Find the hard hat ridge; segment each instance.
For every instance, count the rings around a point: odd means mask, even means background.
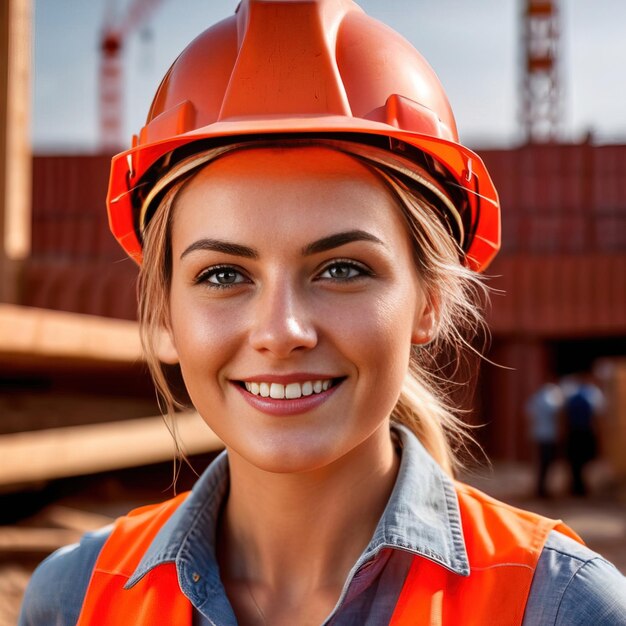
[[[236,11],[238,51],[218,119],[223,120],[253,115],[352,115],[349,101],[338,68],[334,52],[339,27],[349,12],[363,12],[352,0],[243,0]]]

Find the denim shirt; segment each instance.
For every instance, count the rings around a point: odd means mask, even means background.
[[[370,542],[350,572],[336,606],[324,622],[325,626],[379,626],[389,623],[413,556],[419,555],[437,562],[462,577],[472,574],[464,545],[458,504],[453,483],[429,455],[411,431],[394,425],[402,450],[401,462],[394,490]],[[219,513],[228,490],[228,463],[226,453],[222,453],[204,472],[185,501],[160,530],[126,585],[131,586],[157,565],[175,561],[182,591],[194,605],[194,626],[235,626],[237,621],[220,579],[215,547],[216,528]],[[549,536],[538,563],[525,612],[523,625],[612,626],[626,623],[626,579],[609,563],[597,554],[554,530]],[[19,626],[70,626],[76,623],[93,566],[112,527],[84,535],[80,543],[60,549],[41,563],[33,575],[25,594]]]

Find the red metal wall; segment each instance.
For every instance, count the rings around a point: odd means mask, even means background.
[[[491,358],[513,370],[485,367],[481,385],[483,421],[492,425],[484,432],[491,454],[507,458],[522,458],[528,455],[523,412],[524,399],[553,372],[554,355],[551,346],[555,339],[574,338],[614,337],[617,343],[626,337],[626,145],[599,146],[585,145],[526,146],[511,150],[480,151],[501,195],[503,218],[503,250],[487,272],[493,277],[489,283],[504,294],[493,296],[493,306],[488,317],[495,338]],[[23,304],[130,319],[135,318],[135,283],[137,270],[109,234],[104,204],[109,164],[109,156],[42,156],[34,158],[33,185],[33,251],[24,271]]]
[[[525,401],[541,384],[558,376],[559,341],[583,342],[587,364],[604,355],[608,343],[613,354],[626,354],[626,146],[595,146],[585,145],[525,146],[515,150],[486,151],[482,154],[502,198],[503,249],[487,272],[492,278],[489,283],[498,291],[492,297],[493,306],[488,316],[494,339],[490,359],[510,369],[484,365],[481,389],[482,418],[489,425],[485,430],[485,442],[492,456],[510,459],[527,459],[531,455],[524,411]],[[569,366],[573,372],[585,358],[579,358]]]
[[[136,304],[135,291],[136,267],[123,253],[109,232],[105,207],[110,156],[42,156],[33,158],[33,197],[32,254],[24,269],[22,301],[25,305],[130,319],[134,319]]]
[[[481,152],[500,194],[503,214],[503,254],[522,253],[536,255],[595,253],[626,253],[626,145],[597,146],[582,145],[532,145],[510,150],[494,150]]]

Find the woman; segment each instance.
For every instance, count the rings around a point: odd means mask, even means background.
[[[227,450],[204,473],[193,490],[161,505],[141,509],[49,558],[35,573],[25,600],[21,624],[557,624],[619,623],[624,614],[624,583],[619,573],[560,523],[511,508],[453,480],[453,446],[462,429],[448,404],[436,357],[453,358],[481,324],[475,298],[484,290],[476,272],[486,266],[499,246],[498,197],[480,159],[458,143],[454,121],[441,86],[421,57],[399,36],[366,15],[350,0],[280,1],[243,0],[235,16],[206,31],[176,60],[158,91],[146,125],[132,150],[113,159],[109,200],[111,228],[126,251],[141,264],[140,319],[146,353],[156,383],[175,424],[175,404],[159,362],[179,363],[189,396],[202,417],[224,441]]]

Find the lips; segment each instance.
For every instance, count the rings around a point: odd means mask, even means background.
[[[292,415],[309,412],[322,404],[332,396],[346,377],[333,378],[316,375],[271,376],[267,375],[231,382],[247,402],[261,412],[273,415]]]

